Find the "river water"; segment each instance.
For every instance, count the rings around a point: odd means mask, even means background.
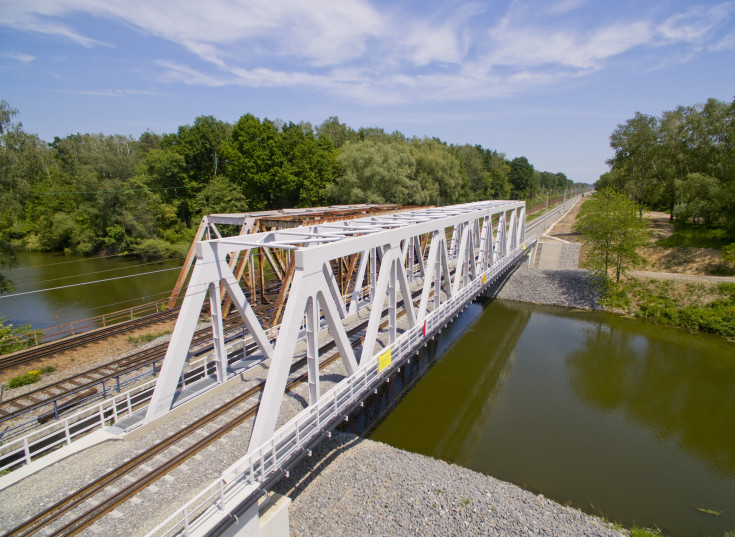
[[[371,438],[405,449],[443,459],[516,484],[627,525],[655,526],[672,535],[720,536],[735,527],[735,345],[718,338],[603,313],[580,312],[494,300],[484,305],[473,303],[430,347],[433,366],[373,432]],[[173,288],[182,260],[147,262],[133,258],[85,258],[43,253],[20,253],[19,267],[9,273],[20,293],[58,287],[62,288],[0,298],[0,316],[14,323],[30,323],[39,328],[119,310],[156,299]],[[699,509],[720,512],[718,516]]]
[[[0,295],[0,316],[15,324],[31,323],[34,328],[43,328],[121,310],[153,301],[171,293],[184,260],[145,261],[139,258],[118,256],[108,257],[94,257],[66,256],[62,254],[33,252],[19,252],[18,257],[18,267],[5,273],[17,286],[12,295]]]
[[[735,346],[723,339],[603,313],[573,312],[564,309],[498,301],[486,305],[474,304],[440,338],[435,364],[373,432],[370,438],[407,450],[435,457],[490,475],[623,524],[656,527],[673,536],[721,536],[735,526]],[[718,511],[718,516],[701,510]]]

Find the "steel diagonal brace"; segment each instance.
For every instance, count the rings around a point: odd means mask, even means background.
[[[347,315],[347,311],[345,307],[343,297],[341,293],[337,282],[329,264],[325,263],[322,268],[325,280],[331,296],[334,302],[337,306],[337,310],[341,319],[345,318]]]
[[[358,303],[364,280],[369,256],[369,251],[367,250],[359,254],[360,256],[360,260],[357,275],[354,286],[348,311],[348,315],[351,315],[357,311]]]
[[[371,307],[370,317],[366,331],[359,363],[361,364],[372,357],[374,350],[383,309],[383,303],[387,294],[392,270],[395,262],[400,263],[401,256],[399,244],[395,244],[383,253],[380,270],[377,281]]]
[[[426,263],[424,282],[417,315],[417,319],[419,322],[423,320],[427,312],[429,298],[435,279],[434,275],[437,257],[442,246],[445,242],[442,231],[434,233],[429,247],[429,251]],[[436,293],[441,292],[437,288]]]
[[[331,334],[335,341],[348,375],[352,375],[357,369],[358,365],[348,337],[340,319],[340,315],[330,293],[323,271],[305,275],[298,271],[294,278],[289,299],[287,303],[273,356],[270,365],[249,445],[250,453],[271,437],[276,426],[304,313],[309,299],[318,301],[323,313]]]
[[[180,377],[203,304],[208,291],[209,280],[204,273],[212,270],[215,267],[203,265],[198,258],[192,271],[191,280],[186,292],[162,366],[144,421],[147,423],[165,414],[170,410]]]
[[[472,227],[469,225],[465,225],[462,231],[459,243],[459,248],[455,270],[453,286],[453,294],[459,292],[460,286],[467,275],[469,270],[468,258],[469,240],[471,239],[472,231]]]

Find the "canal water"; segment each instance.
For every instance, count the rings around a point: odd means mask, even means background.
[[[31,323],[34,328],[44,328],[121,310],[156,300],[173,290],[183,259],[158,261],[123,256],[97,257],[66,256],[60,253],[18,252],[18,267],[5,273],[15,284],[16,290],[10,295],[0,295],[0,316],[14,324]]]
[[[433,365],[369,437],[403,449],[442,459],[513,483],[556,500],[624,524],[656,527],[673,536],[721,536],[735,528],[735,345],[718,338],[603,313],[573,312],[564,309],[493,300],[484,306],[474,303],[439,339],[430,359]]]

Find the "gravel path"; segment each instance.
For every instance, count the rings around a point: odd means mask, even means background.
[[[346,434],[335,434],[331,440],[326,440],[317,447],[312,458],[303,459],[289,477],[278,484],[278,491],[294,500],[289,510],[291,537],[335,535],[468,536],[487,535],[540,536],[620,536],[628,533],[615,530],[609,523],[492,477],[421,455],[410,453],[379,443]],[[304,472],[312,469],[306,478]]]

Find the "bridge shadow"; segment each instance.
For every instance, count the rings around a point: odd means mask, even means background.
[[[284,477],[273,487],[273,491],[287,496],[293,501],[316,479],[320,476],[321,472],[329,466],[339,456],[363,442],[363,438],[353,434],[340,432],[333,432],[331,438],[325,438],[313,448],[311,457],[306,455],[298,462],[294,466],[289,473],[289,477]]]

